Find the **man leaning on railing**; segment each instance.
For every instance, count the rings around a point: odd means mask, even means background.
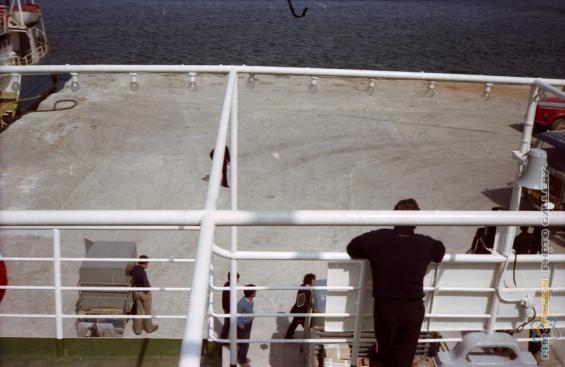
[[[347,247],[348,254],[353,258],[370,260],[373,278],[374,316],[374,330],[378,345],[378,351],[371,361],[371,367],[386,366],[411,367],[414,356],[425,311],[423,303],[423,279],[430,262],[441,262],[445,253],[445,248],[442,242],[414,232],[415,226],[395,226],[394,229],[382,229],[366,233],[353,239]],[[394,210],[420,210],[414,198],[398,201]]]

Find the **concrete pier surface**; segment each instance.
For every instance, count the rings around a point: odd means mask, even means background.
[[[374,96],[365,94],[367,79],[322,78],[318,82],[318,93],[308,93],[309,77],[259,77],[253,90],[245,88],[246,75],[239,78],[239,209],[391,209],[399,199],[414,197],[422,209],[457,210],[489,210],[493,206],[508,206],[516,165],[510,153],[519,147],[529,87],[494,86],[491,100],[481,101],[482,84],[437,83],[434,99],[425,97],[425,82],[378,80]],[[140,209],[203,209],[211,163],[209,153],[214,147],[226,82],[225,76],[198,75],[196,92],[188,92],[186,76],[141,74],[139,91],[130,92],[128,75],[80,75],[80,91],[73,93],[68,87],[44,100],[39,109],[45,112],[28,113],[0,135],[0,209]],[[351,238],[372,228],[364,227],[246,227],[239,229],[239,250],[300,250],[343,251]],[[85,254],[83,239],[136,241],[139,255],[194,258],[198,231],[82,230],[62,230],[62,256],[81,257]],[[239,261],[240,285],[299,285],[305,273],[312,272],[324,279],[326,270],[325,262],[297,261]],[[1,230],[0,251],[4,256],[52,256],[51,231]],[[52,291],[9,290],[0,307],[0,313],[54,313]],[[52,262],[9,262],[8,266],[11,285],[53,285]],[[148,270],[149,280],[156,287],[191,287],[193,264],[151,263]],[[250,354],[253,366],[294,366],[301,359],[298,346],[283,347],[252,344]],[[0,318],[0,336],[55,336],[54,320]],[[416,230],[442,240],[452,254],[469,250],[476,227],[422,227]],[[153,313],[186,316],[188,300],[187,292],[153,292]],[[261,291],[256,298],[256,312],[288,312],[293,304],[296,291]],[[253,325],[252,338],[283,338],[290,319],[258,318]],[[159,330],[151,338],[183,338],[184,320],[161,319]],[[64,262],[63,285],[76,286],[80,262]],[[230,264],[223,258],[213,258],[215,284],[222,287]],[[63,313],[74,314],[77,291],[64,291]],[[554,344],[554,355],[548,366],[563,366],[565,343]],[[219,228],[216,233],[216,244],[229,249],[229,228]],[[55,103],[68,98],[78,103],[70,110],[50,111]],[[75,337],[74,319],[64,319],[64,337]],[[218,208],[229,209],[229,190],[222,188]],[[564,239],[553,235],[552,250],[563,254]],[[137,338],[128,326],[125,337]],[[215,311],[221,312],[218,291]],[[72,101],[59,103],[59,107],[73,105]]]

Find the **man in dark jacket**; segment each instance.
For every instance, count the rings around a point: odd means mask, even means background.
[[[293,313],[308,313],[312,310],[314,302],[314,296],[312,290],[306,289],[298,289],[296,300],[290,312]],[[286,333],[285,338],[288,339],[292,339],[294,335],[295,330],[299,324],[305,327],[305,317],[294,317]],[[314,274],[309,273],[304,276],[303,280],[303,284],[301,284],[301,287],[310,286],[314,285],[314,282],[316,278]]]
[[[423,293],[423,279],[430,262],[441,262],[445,253],[445,248],[442,242],[414,232],[415,227],[395,226],[394,229],[382,229],[366,233],[353,239],[347,247],[347,252],[352,258],[369,260],[372,269],[374,306],[374,328],[379,350],[371,361],[371,366],[411,367],[424,316]],[[420,210],[414,199],[406,199],[396,203],[395,210]]]
[[[515,238],[513,244],[513,248],[517,254],[537,254],[537,247],[539,247],[539,242],[537,242],[536,238],[533,234],[529,233],[529,226],[521,226],[520,229],[521,232]]]
[[[473,239],[471,248],[467,253],[476,254],[491,254],[494,244],[496,233],[496,226],[489,226],[487,227],[482,227],[478,228]],[[500,207],[494,207],[490,210],[495,211],[499,211],[503,209]]]
[[[222,293],[222,307],[225,314],[230,314],[230,290],[224,290]],[[220,339],[224,339],[228,338],[230,326],[230,318],[225,318],[223,326],[220,333]],[[224,285],[225,288],[230,286],[230,274],[229,271],[227,275],[228,281]],[[241,274],[237,273],[237,283],[239,283],[240,275]]]
[[[151,287],[145,270],[148,268],[148,257],[145,255],[140,255],[138,264],[131,270],[130,275],[132,276],[133,282],[132,287],[138,287],[149,288]],[[152,301],[150,291],[134,291],[135,301],[135,315],[151,315]],[[144,329],[147,333],[151,333],[157,330],[159,326],[153,324],[151,319],[145,319],[133,318],[133,330],[136,335],[140,335]]]
[[[229,188],[227,176],[227,169],[231,161],[229,148],[226,145],[224,153],[224,158],[222,166],[222,175],[221,186],[228,188]],[[210,155],[210,159],[213,159],[214,155],[214,150],[212,150],[209,155]]]

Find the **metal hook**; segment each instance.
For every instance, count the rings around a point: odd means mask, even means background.
[[[292,15],[297,18],[304,17],[308,8],[309,7],[304,8],[301,15],[299,15],[296,13],[294,8],[292,4],[292,0],[287,0],[291,11]]]

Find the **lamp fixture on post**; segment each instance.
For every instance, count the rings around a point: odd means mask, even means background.
[[[258,79],[256,79],[254,74],[249,74],[246,84],[246,87],[251,90],[255,88],[255,81]]]
[[[369,84],[367,90],[367,94],[370,96],[374,95],[375,91],[376,80],[374,79],[369,79]]]
[[[308,89],[310,93],[316,93],[317,91],[317,82],[319,78],[319,77],[312,76],[311,78],[311,82],[308,88]]]
[[[72,92],[76,92],[80,89],[80,85],[78,81],[78,73],[71,73],[71,81],[70,88]]]
[[[428,83],[427,92],[426,90],[426,95],[428,98],[432,98],[434,96],[435,92],[435,86],[436,82],[434,81],[429,81]]]
[[[193,92],[197,90],[196,77],[196,73],[194,72],[189,72],[189,80],[188,89]]]
[[[136,73],[130,73],[130,82],[129,87],[132,92],[135,92],[139,90],[139,84],[137,78],[138,74]]]
[[[485,86],[485,88],[483,92],[481,97],[484,101],[488,101],[489,100],[491,96],[491,92],[493,85],[493,83],[486,83]]]
[[[11,89],[15,92],[19,92],[21,88],[21,75],[19,74],[12,74],[13,79],[14,79],[11,85]]]

